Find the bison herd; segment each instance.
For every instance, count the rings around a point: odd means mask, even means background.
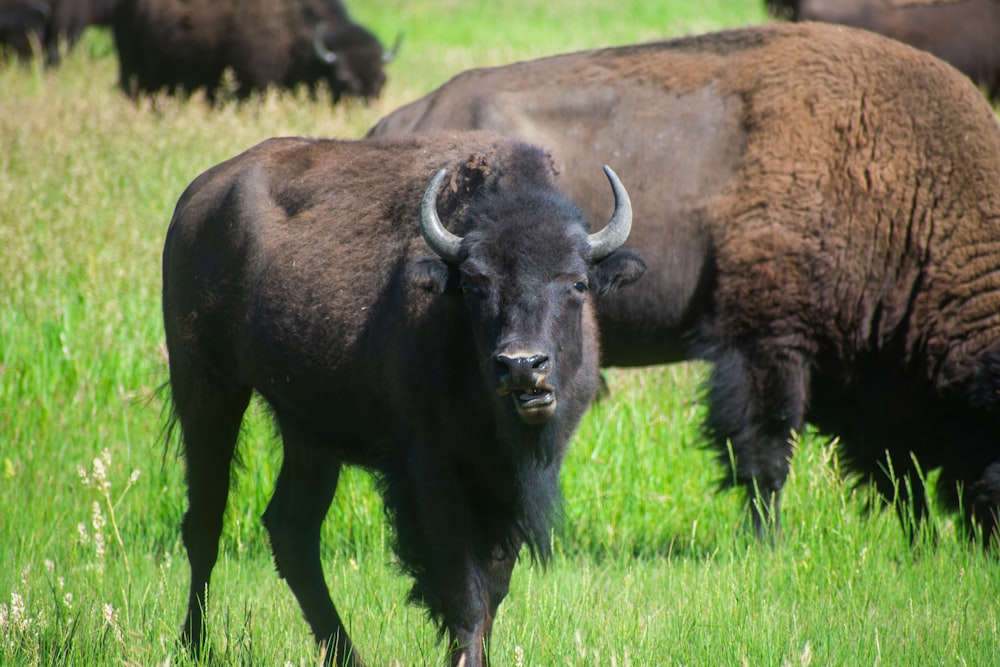
[[[268,404],[283,442],[284,459],[264,520],[279,573],[288,583],[330,665],[363,664],[324,582],[319,532],[344,465],[365,467],[379,480],[400,566],[413,580],[412,596],[439,626],[452,665],[487,665],[490,631],[521,549],[544,564],[560,503],[558,473],[571,436],[601,386],[600,368],[708,360],[706,440],[715,448],[725,479],[746,491],[749,522],[761,537],[775,536],[795,438],[808,422],[839,439],[843,462],[906,515],[926,517],[925,471],[937,470],[938,498],[962,514],[967,533],[990,551],[1000,547],[1000,126],[977,84],[994,100],[1000,93],[996,0],[828,2],[767,2],[786,21],[649,44],[591,50],[465,72],[383,118],[360,140],[273,138],[200,174],[178,200],[164,246],[162,303],[172,401],[169,431],[180,430],[189,504],[181,527],[192,575],[182,639],[197,656],[206,643],[206,606],[243,414],[255,393]],[[88,21],[112,25],[121,65],[120,88],[130,95],[202,91],[215,101],[230,70],[240,99],[270,86],[328,86],[333,98],[378,96],[391,54],[335,0],[64,0],[0,0],[0,40],[18,54],[43,46],[51,63]],[[900,38],[891,40],[868,31],[803,19],[858,25]]]

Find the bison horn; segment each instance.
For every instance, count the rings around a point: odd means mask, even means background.
[[[454,234],[445,228],[438,215],[436,202],[438,193],[446,175],[446,169],[441,169],[435,176],[427,188],[422,199],[420,211],[420,230],[429,247],[439,256],[446,261],[455,264],[461,263],[466,258],[461,249],[462,237]]]
[[[629,195],[617,175],[609,166],[605,165],[603,168],[613,190],[615,201],[615,208],[610,219],[605,228],[598,232],[589,235],[589,255],[592,260],[598,260],[606,257],[623,245],[627,239],[630,232],[632,221],[632,209]]]
[[[399,30],[392,47],[390,50],[383,53],[382,59],[384,63],[389,63],[394,59],[401,45],[403,38],[403,32]]]
[[[315,27],[313,39],[313,45],[314,51],[320,60],[328,64],[333,64],[338,58],[337,54],[327,48],[324,39],[324,35],[327,25],[325,22],[320,22]]]

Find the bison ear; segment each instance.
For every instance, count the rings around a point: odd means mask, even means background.
[[[639,279],[646,272],[647,264],[634,250],[617,250],[591,267],[590,278],[591,289],[598,295],[605,294],[625,286]]]
[[[417,287],[436,294],[443,294],[448,287],[451,275],[448,265],[439,259],[428,257],[413,262],[406,267],[406,278],[409,283]]]

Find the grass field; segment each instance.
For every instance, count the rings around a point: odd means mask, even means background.
[[[159,306],[159,258],[167,223],[181,190],[201,171],[269,136],[288,134],[358,137],[383,114],[431,89],[463,69],[581,48],[641,41],[767,20],[760,1],[657,2],[389,0],[351,5],[355,16],[388,42],[402,29],[406,38],[381,101],[370,106],[349,104],[334,108],[301,95],[271,95],[210,111],[199,100],[129,103],[114,88],[117,67],[108,33],[93,31],[59,71],[14,66],[0,69],[0,564],[0,665],[185,665],[190,661],[175,644],[184,612],[188,572],[178,527],[185,505],[181,463],[160,439],[163,398],[156,390],[167,378]],[[547,572],[522,561],[497,623],[493,652],[498,665],[1000,665],[1000,568],[957,536],[951,515],[931,516],[938,539],[909,544],[891,511],[864,512],[870,492],[841,479],[830,439],[809,431],[802,435],[785,496],[784,537],[774,546],[755,543],[743,530],[741,497],[715,491],[720,471],[699,442],[701,365],[608,372],[612,396],[593,407],[575,438],[563,475],[567,519],[555,540],[556,560]],[[272,567],[261,521],[281,455],[262,407],[254,405],[244,426],[245,469],[234,488],[210,603],[214,651],[220,665],[313,665],[317,657],[297,604]],[[442,648],[421,610],[404,604],[409,582],[394,569],[388,531],[371,479],[361,471],[345,476],[323,531],[329,586],[359,648],[372,665],[424,665],[442,662]]]

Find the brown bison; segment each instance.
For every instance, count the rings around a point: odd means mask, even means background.
[[[578,166],[596,158],[616,165],[632,194],[636,222],[629,244],[642,249],[649,271],[637,286],[598,300],[604,365],[633,366],[699,358],[714,361],[708,389],[708,431],[723,463],[736,466],[730,478],[764,500],[750,505],[756,527],[762,529],[788,475],[792,435],[808,421],[839,436],[848,467],[873,481],[886,496],[909,496],[919,517],[925,510],[920,471],[940,468],[942,495],[993,534],[1000,502],[1000,127],[981,94],[953,68],[923,52],[867,32],[822,24],[772,24],[660,43],[583,52],[460,74],[429,95],[383,118],[369,133],[381,137],[442,128],[490,128],[551,149],[567,191],[593,220],[606,213],[595,178]]]
[[[0,52],[8,51],[23,59],[30,59],[37,49],[44,54],[46,65],[54,66],[60,63],[63,49],[72,48],[79,39],[84,29],[92,25],[110,25],[114,0],[0,0]]]
[[[384,63],[392,59],[371,32],[350,20],[341,0],[127,0],[118,0],[112,23],[120,62],[119,86],[130,96],[166,90],[170,94],[204,89],[210,101],[216,101],[226,69],[232,70],[236,84],[235,95],[241,99],[270,86],[291,88],[304,83],[312,92],[320,82],[328,83],[334,104],[344,95],[366,99],[378,96],[385,82]]]
[[[955,66],[983,88],[993,103],[1000,102],[1000,0],[767,0],[768,9],[773,15],[799,21],[820,21],[864,28],[890,37],[930,52]]]
[[[0,58],[6,59],[15,57],[23,61],[31,58],[36,49],[40,49],[44,39],[44,30],[51,14],[48,3],[31,0],[0,0]]]
[[[556,188],[549,158],[542,150],[489,133],[453,133],[395,140],[341,141],[288,138],[270,140],[201,174],[181,196],[168,231],[163,257],[163,305],[173,407],[182,432],[189,503],[182,530],[191,568],[191,589],[183,637],[197,653],[204,640],[206,590],[216,557],[237,435],[253,391],[268,402],[284,443],[284,460],[265,518],[279,574],[286,579],[331,664],[361,664],[325,585],[320,561],[319,534],[344,464],[364,466],[378,474],[402,567],[416,580],[412,593],[449,637],[452,663],[478,667],[487,661],[485,644],[522,544],[545,562],[558,498],[557,473],[567,442],[598,387],[598,340],[592,299],[638,278],[645,266],[634,253],[619,250],[632,225],[628,194],[609,169],[616,205],[607,227],[590,235],[582,213]]]
[[[116,0],[48,0],[51,10],[51,15],[46,27],[43,41],[47,64],[56,65],[61,61],[61,48],[71,49],[80,38],[84,30],[90,26],[110,26]]]

